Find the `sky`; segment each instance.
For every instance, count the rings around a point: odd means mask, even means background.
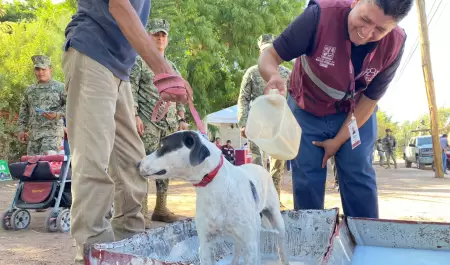
[[[418,45],[403,73],[399,75],[416,43],[418,43],[419,30],[418,25],[418,16],[416,7],[415,5],[409,14],[399,25],[407,32],[407,39],[404,53],[401,64],[394,80],[391,84],[386,93],[379,103],[379,107],[391,115],[394,121],[402,122],[409,120],[414,120],[424,114],[429,114],[428,102],[423,75],[420,42]],[[450,9],[449,0],[426,0],[426,9],[429,22],[435,10],[437,10],[429,26],[430,51],[434,81],[436,103],[438,107],[450,107],[450,94],[449,83],[446,79],[445,69],[450,66],[446,63],[450,58],[450,53],[445,52],[450,45],[444,41],[447,37],[450,42],[448,27],[443,25],[450,24]]]
[[[421,48],[418,38],[419,34],[417,9],[415,4],[414,7],[406,18],[400,22],[400,26],[406,31],[408,37],[406,42],[405,49],[401,64],[394,80],[391,84],[386,93],[379,103],[379,107],[384,111],[391,115],[394,121],[403,122],[409,120],[414,120],[425,114],[429,114],[428,102],[426,92],[422,69]],[[436,103],[438,107],[450,107],[450,90],[447,85],[445,69],[450,66],[445,63],[450,59],[450,51],[447,51],[448,44],[444,40],[449,36],[447,27],[450,23],[450,0],[426,0],[426,7],[428,22],[433,18],[429,26],[430,49],[435,90]],[[51,0],[55,3],[63,2],[65,0]],[[416,45],[415,53],[410,54]]]

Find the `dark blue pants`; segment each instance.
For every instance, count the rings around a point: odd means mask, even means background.
[[[300,109],[294,99],[289,96],[288,103],[302,130],[302,135],[298,156],[292,161],[294,204],[294,209],[324,209],[326,174],[326,168],[321,167],[325,149],[313,145],[311,141],[322,141],[334,138],[340,129],[348,114],[341,113],[319,117]],[[335,156],[342,204],[345,216],[357,217],[378,218],[378,205],[376,177],[372,164],[373,149],[376,139],[377,131],[376,112],[374,112],[367,122],[359,129],[361,144],[352,151],[349,139],[338,151]]]
[[[442,153],[443,169],[444,174],[447,170],[447,158],[446,153],[444,150]]]

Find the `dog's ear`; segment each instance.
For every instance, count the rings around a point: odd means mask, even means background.
[[[183,141],[185,146],[191,150],[189,160],[190,158],[190,163],[192,166],[196,166],[202,163],[211,154],[209,150],[202,142],[198,135],[191,133],[186,133]]]

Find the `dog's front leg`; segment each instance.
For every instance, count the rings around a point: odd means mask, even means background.
[[[212,256],[213,252],[212,254],[213,249],[212,246],[211,241],[206,238],[201,237],[199,238],[200,242],[199,253],[200,264],[203,265],[215,265],[214,260]]]
[[[246,227],[246,233],[245,231],[246,238],[243,238],[244,245],[243,252],[244,260],[244,264],[249,265],[261,265],[260,244],[260,232],[261,234],[260,218],[259,213],[253,222],[250,222],[251,225]]]
[[[245,249],[244,260],[244,264],[249,265],[260,265],[261,263],[260,253],[259,246],[259,242],[255,241],[251,242],[248,242],[248,244]]]
[[[239,241],[235,239],[234,250],[234,255],[232,260],[231,265],[238,265],[242,250],[242,243]]]

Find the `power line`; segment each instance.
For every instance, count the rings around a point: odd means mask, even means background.
[[[419,41],[419,36],[417,36],[414,42],[414,46],[408,55],[406,60],[402,67],[400,74],[400,75],[397,76],[397,82],[399,78],[403,73],[406,67],[410,60],[411,60],[412,56],[417,48]],[[437,0],[434,0],[434,1],[430,10],[430,14],[432,12],[434,7],[437,2]],[[427,14],[427,17],[429,17],[429,14]],[[429,24],[431,22],[428,22],[428,26]]]
[[[418,46],[419,42],[419,36],[417,36],[413,48],[408,55],[408,56],[400,71],[399,75],[397,75],[395,83],[396,82],[398,82],[406,69],[416,50]],[[430,19],[427,24],[430,26],[440,6],[443,2],[442,0],[439,0],[439,3],[434,12],[432,11],[437,1],[438,0],[435,0],[431,8],[430,13],[433,12],[433,13],[430,18]],[[438,21],[443,12],[444,11],[442,11],[439,16],[438,19]],[[448,2],[447,1],[445,6],[446,6]],[[443,10],[445,8],[444,6]]]

